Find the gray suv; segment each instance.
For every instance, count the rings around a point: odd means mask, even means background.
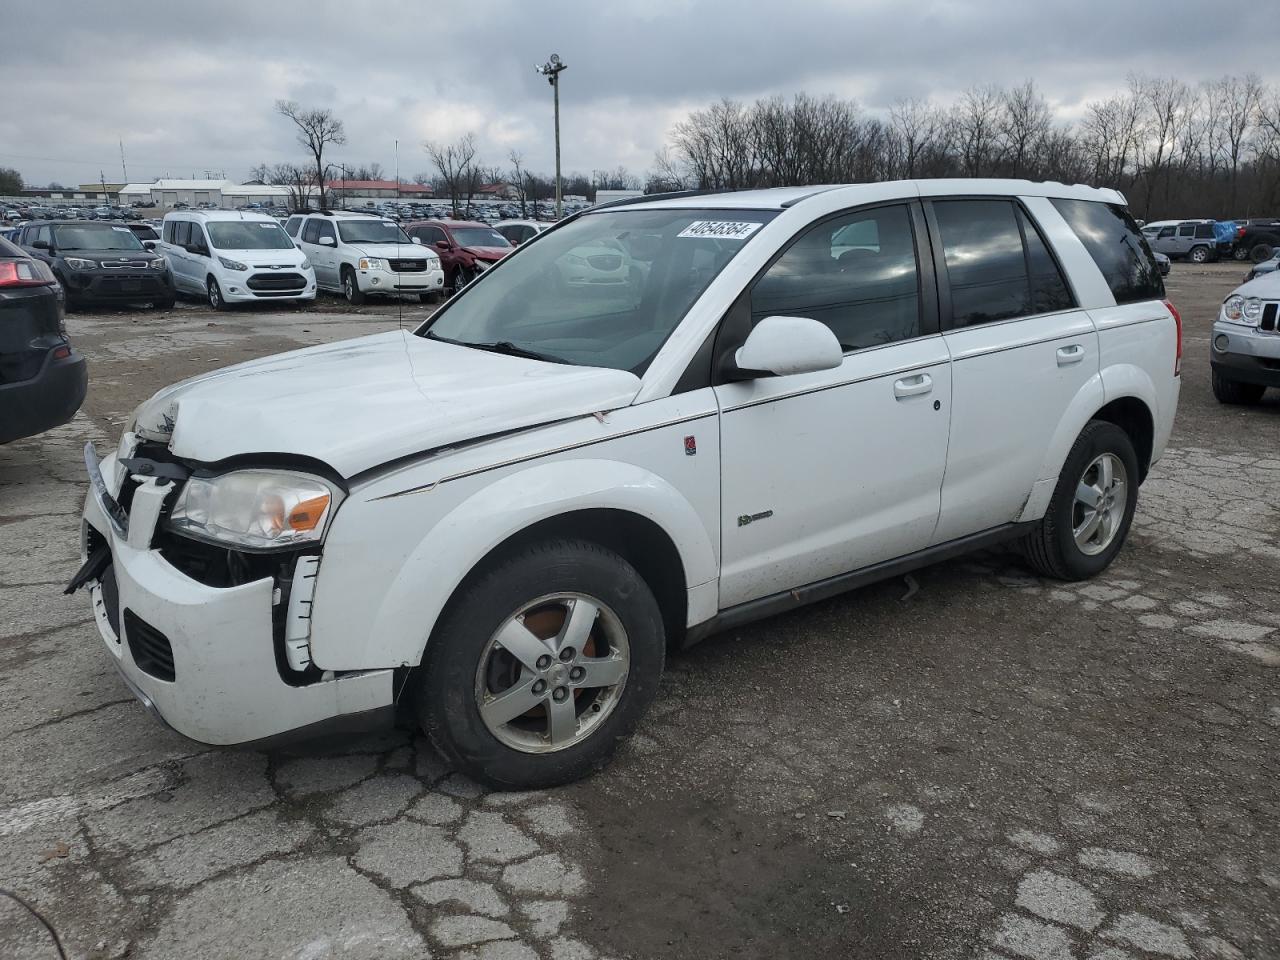
[[[1218,259],[1217,243],[1212,222],[1189,221],[1162,227],[1150,240],[1150,245],[1156,252],[1165,254],[1171,258],[1186,258],[1198,264]]]

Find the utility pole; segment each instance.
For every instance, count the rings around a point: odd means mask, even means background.
[[[119,138],[119,145],[122,168],[122,178],[125,183],[128,184],[127,170],[123,145],[122,138]]]
[[[100,169],[100,182],[102,189],[102,198],[104,204],[109,204],[109,199],[105,183],[105,173]]]
[[[556,214],[557,221],[562,218],[562,192],[559,105],[559,75],[567,66],[558,55],[553,53],[545,64],[535,66],[535,71],[547,77],[553,89],[554,103],[555,159],[555,180]]]

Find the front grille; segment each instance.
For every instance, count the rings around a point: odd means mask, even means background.
[[[388,264],[391,270],[397,272],[421,272],[426,270],[427,266],[427,260],[396,260],[388,260]]]
[[[144,260],[123,259],[116,261],[102,261],[101,266],[105,269],[128,269],[135,270],[141,268],[149,268],[149,262]]]
[[[159,292],[163,286],[158,277],[152,274],[125,274],[100,278],[96,287],[96,292],[104,294],[144,293],[153,292]]]
[[[139,669],[158,679],[171,682],[175,681],[175,673],[172,649],[170,642],[162,633],[144,621],[127,608],[123,615],[124,628],[132,657]]]
[[[603,271],[614,271],[620,268],[622,264],[622,257],[619,255],[594,255],[586,258],[588,263],[595,269]]]
[[[1260,330],[1267,332],[1276,332],[1277,328],[1277,312],[1278,304],[1274,302],[1265,303],[1260,324]]]
[[[247,280],[247,285],[251,290],[267,292],[280,291],[298,291],[306,287],[306,279],[298,273],[288,272],[290,273],[255,273]]]

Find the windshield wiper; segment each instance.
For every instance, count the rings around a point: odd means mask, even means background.
[[[561,357],[524,348],[517,345],[510,341],[482,342],[469,342],[439,336],[431,331],[427,331],[426,337],[448,343],[505,355],[537,360],[547,362],[568,364],[572,362]]]

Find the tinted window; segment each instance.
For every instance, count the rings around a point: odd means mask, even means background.
[[[1214,239],[1214,232],[1212,224],[1201,224],[1196,226],[1194,235],[1198,239]]]
[[[306,220],[306,224],[303,230],[302,236],[303,242],[313,243],[317,242],[319,231],[320,220],[314,219]]]
[[[173,237],[172,241],[175,245],[184,247],[188,245],[190,237],[190,223],[186,221],[175,221],[173,224]]]
[[[1151,299],[1161,299],[1164,295],[1164,286],[1150,249],[1125,208],[1096,201],[1052,199],[1053,204],[1091,255],[1107,282],[1117,302],[1121,304]]]
[[[290,217],[287,222],[285,229],[289,236],[296,238],[298,235],[298,230],[302,223],[303,218],[299,217]]]
[[[845,352],[919,336],[921,327],[917,264],[913,232],[907,207],[893,206],[864,211],[820,223],[801,235],[756,283],[751,292],[752,324],[770,315],[799,316],[818,320],[832,329]]]
[[[1178,236],[1185,237],[1189,237],[1193,236],[1195,229],[1195,225],[1191,224],[1183,224],[1178,226]]]
[[[162,238],[165,242],[174,243],[174,236],[175,222],[171,220],[164,220],[162,227]]]
[[[959,200],[955,201],[934,201],[933,208],[944,252],[952,303],[952,319],[956,327],[1002,320],[1034,313],[1021,234],[1013,203],[1006,200]]]
[[[1019,207],[1018,217],[1026,248],[1028,273],[1030,277],[1032,309],[1034,313],[1044,313],[1074,308],[1076,304],[1063,275],[1044,242],[1035,225]]]

